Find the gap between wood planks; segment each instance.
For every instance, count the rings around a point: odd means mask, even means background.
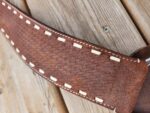
[[[135,6],[134,2],[133,4],[134,0],[133,1],[131,0],[120,0],[124,7],[128,13],[133,22],[141,35],[147,46],[148,44],[149,46],[149,42],[147,38],[147,34],[146,36],[145,34],[139,25],[137,21],[138,18],[135,18],[133,13],[131,9],[131,7],[132,6],[135,7]],[[130,6],[129,5],[129,4],[132,5]],[[138,11],[138,10],[137,9],[137,11]]]

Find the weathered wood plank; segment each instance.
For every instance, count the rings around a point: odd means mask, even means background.
[[[31,71],[31,69],[26,66],[20,59],[16,54],[13,49],[9,46],[7,41],[5,39],[4,41],[4,36],[0,35],[0,63],[0,109],[0,113],[47,113],[67,113],[67,111],[64,103],[61,97],[60,93],[56,87],[45,80]],[[14,4],[18,7],[25,12],[29,14],[28,9],[27,11],[26,5],[24,1],[16,0],[10,0],[10,2]]]
[[[25,63],[23,63],[17,55],[9,44],[4,37],[0,34],[0,84],[0,89],[1,93],[0,98],[0,113],[66,113],[64,110],[63,105],[64,105],[59,97],[59,95],[55,89],[56,88],[52,85],[51,85],[45,80],[38,75],[34,73],[33,72],[29,67],[27,67]]]
[[[141,37],[125,10],[120,1],[121,0],[87,0],[83,1],[79,0],[74,1],[72,0],[43,0],[37,0],[39,1],[33,0],[27,0],[27,4],[28,4],[32,14],[35,18],[50,26],[68,34],[84,39],[91,42],[111,49],[128,55],[137,49],[144,45],[144,43]],[[104,28],[108,29],[110,30],[104,30]]]
[[[128,55],[132,53],[134,51],[146,45],[130,18],[126,11],[119,0],[83,0],[85,1],[77,0],[42,0],[27,0],[27,3],[33,17],[42,22],[56,29],[66,33],[83,39],[91,42],[108,48],[122,53]],[[108,113],[112,112],[108,110],[98,106],[86,100],[82,99],[79,97],[73,95],[63,90],[61,90],[69,111],[69,113]]]
[[[148,0],[122,0],[123,4],[125,5],[133,19],[141,32],[144,36],[145,38],[148,42],[150,45],[150,30],[149,32],[150,28],[150,1]]]

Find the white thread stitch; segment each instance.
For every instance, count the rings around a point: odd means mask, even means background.
[[[46,27],[42,25],[44,28],[56,34],[67,38],[78,43],[80,43],[89,47],[92,47],[94,49],[99,49],[104,52],[115,56],[119,56],[117,54],[113,53],[110,51],[100,48],[94,46],[86,43],[84,42],[79,41],[70,37],[57,32],[51,29],[47,28]],[[132,62],[136,61],[138,64],[137,60],[132,60],[125,57],[120,56],[120,58],[121,58],[128,61]]]
[[[120,58],[114,57],[115,56],[110,56],[110,60],[117,61],[115,62],[120,62],[121,61]]]
[[[48,36],[51,36],[53,34],[51,32],[47,31],[45,31],[44,34]]]
[[[34,29],[39,30],[40,30],[40,27],[38,25],[34,25]]]
[[[10,6],[6,7],[10,10],[11,10],[11,7]]]
[[[59,37],[58,36],[57,40],[63,42],[67,41],[66,40],[65,38]]]
[[[20,17],[18,18],[23,19],[23,16],[21,15],[18,16]]]
[[[11,43],[14,47],[15,44],[11,39]]]
[[[14,10],[13,13],[14,14],[16,15],[17,13],[18,12]]]
[[[103,99],[101,99],[97,97],[95,97],[95,101],[99,103],[103,103]]]
[[[92,53],[96,55],[101,55],[101,52],[93,49],[91,49],[91,53]]]
[[[1,32],[5,33],[4,32],[6,31],[2,28],[1,27]]]
[[[113,113],[116,113],[116,108],[114,108]]]
[[[26,57],[23,55],[21,56],[23,60],[26,60]]]
[[[46,73],[43,71],[45,70],[40,69],[39,68],[39,72],[42,74]]]
[[[26,24],[30,25],[32,23],[28,20],[26,20]]]
[[[6,5],[3,1],[2,4],[3,6],[7,6]]]
[[[20,51],[17,47],[16,49],[16,52],[19,53],[20,53]]]
[[[50,79],[55,82],[57,81],[57,78],[56,78],[52,76],[50,76]]]
[[[70,84],[66,83],[65,82],[64,86],[69,89],[73,88],[72,87]]]
[[[29,62],[29,64],[31,67],[35,67],[35,65],[31,62]]]
[[[139,64],[141,60],[139,59],[137,59],[137,61]]]
[[[87,94],[87,93],[81,90],[79,90],[79,94],[83,95],[84,96],[88,95]]]
[[[90,47],[92,47],[96,49],[101,49],[101,48],[97,48],[98,47],[92,46],[93,45],[87,44],[83,42],[79,42],[80,43],[84,44],[85,45]],[[79,95],[80,94],[72,90],[69,91],[77,95]],[[89,97],[84,97],[87,98],[87,99],[92,101],[95,102],[95,100]],[[125,58],[125,57],[121,57],[129,61],[133,62],[132,61],[135,61],[135,60],[130,60],[131,59]],[[110,54],[117,56],[116,54],[111,53],[111,52],[107,51]],[[70,39],[71,37],[69,37],[64,35],[65,37],[68,37],[68,39],[72,40],[72,39]],[[56,85],[61,87],[61,85],[59,85],[59,84],[55,83]],[[75,40],[73,39],[74,41],[78,42],[78,40]],[[44,78],[49,79],[46,77],[43,76]],[[56,32],[56,34],[59,34],[59,33]],[[101,50],[105,52],[105,50]],[[59,35],[63,36],[62,34]],[[50,30],[51,31],[54,32],[54,31]],[[28,17],[27,17],[28,18]],[[46,29],[47,29],[47,28]],[[49,29],[48,29],[49,30]],[[52,81],[53,82],[53,81]],[[109,105],[108,106],[109,106]]]
[[[7,39],[9,39],[9,35],[5,34],[7,35],[5,35]]]
[[[82,45],[81,45],[77,43],[73,43],[73,46],[80,49],[82,48]]]
[[[58,31],[55,31],[49,28],[44,27],[46,26],[41,25],[42,27],[54,33],[67,38],[76,42],[80,43],[89,47],[92,47],[94,49],[99,49],[104,52],[115,56],[118,56],[117,54],[113,53],[110,51],[100,48],[94,46],[90,44],[84,43],[86,42],[79,41],[70,37],[57,32]],[[121,58],[128,61],[132,62],[136,62],[139,63],[138,60],[135,60],[129,59],[125,57],[119,56]],[[33,20],[36,24],[37,22]],[[28,18],[28,17],[27,16],[27,18]]]

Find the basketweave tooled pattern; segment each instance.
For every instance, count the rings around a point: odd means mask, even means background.
[[[120,54],[97,46],[61,33],[51,28],[49,28],[43,25],[27,16],[10,4],[4,0],[0,0],[1,4],[0,5],[0,22],[1,32],[3,32],[5,36],[23,61],[29,66],[36,72],[43,77],[57,86],[62,88],[72,93],[80,96],[110,109],[115,110],[119,113],[130,113],[134,107],[136,98],[144,80],[147,70],[147,65],[142,61],[138,59],[134,59]]]

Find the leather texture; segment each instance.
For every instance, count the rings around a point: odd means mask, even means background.
[[[140,94],[137,101],[135,108],[133,113],[150,113],[150,68],[149,66],[149,70],[145,81],[141,91],[140,90]],[[138,52],[134,53],[133,57],[137,58],[137,57],[141,59],[146,60],[147,63],[150,67],[150,53],[149,49],[150,51],[150,46],[147,46],[147,47],[140,49]]]
[[[113,110],[119,113],[131,113],[135,105],[137,97],[144,81],[147,71],[147,64],[143,61],[126,56],[112,51],[95,45],[65,34],[58,31],[52,28],[49,28],[24,14],[9,3],[4,0],[0,0],[0,24],[1,30],[10,43],[23,61],[29,66],[37,73],[49,81],[53,83],[57,86],[62,88],[74,94]]]

